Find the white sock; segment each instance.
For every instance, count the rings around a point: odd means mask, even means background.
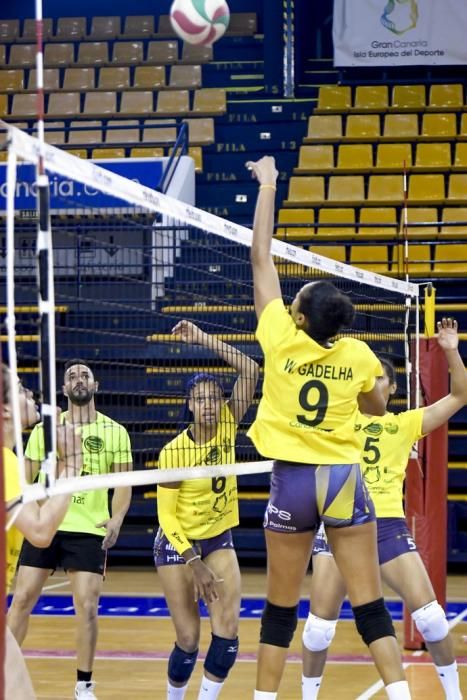
[[[277,696],[277,692],[260,691],[256,690],[254,692],[254,700],[276,700]]]
[[[440,681],[444,689],[447,700],[462,700],[462,696],[460,688],[458,670],[456,660],[453,663],[447,666],[439,666],[435,665],[436,670],[440,679]]]
[[[223,682],[212,681],[208,679],[203,675],[199,693],[198,700],[216,700],[224,684]]]
[[[389,699],[392,700],[411,700],[411,697],[407,681],[398,681],[385,686],[385,690]]]
[[[306,677],[302,675],[302,700],[317,700],[319,691],[322,680],[322,676],[320,677]]]
[[[172,686],[168,680],[167,685],[167,700],[183,700],[185,696],[188,687],[188,683],[185,686],[179,687]]]

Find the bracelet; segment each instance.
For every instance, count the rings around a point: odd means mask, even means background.
[[[201,555],[197,554],[198,555],[195,555],[185,562],[186,565],[188,565],[192,563],[192,562],[196,560],[201,559]]]
[[[273,189],[275,192],[276,190],[276,186],[271,184],[261,184],[259,188],[260,192],[263,189]]]

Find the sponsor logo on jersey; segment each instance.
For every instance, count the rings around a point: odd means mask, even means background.
[[[368,425],[363,429],[365,433],[375,437],[380,435],[383,431],[383,426],[379,423],[372,423]]]
[[[104,449],[104,442],[102,438],[98,436],[88,436],[84,441],[84,447],[88,452],[93,453],[101,453]]]

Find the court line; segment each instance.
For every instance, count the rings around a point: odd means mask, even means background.
[[[67,579],[63,581],[62,582],[49,585],[44,587],[42,590],[43,591],[54,589],[68,585],[69,585],[69,580]]]

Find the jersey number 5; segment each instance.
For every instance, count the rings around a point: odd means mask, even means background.
[[[379,438],[367,437],[364,447],[364,451],[363,460],[367,465],[373,465],[379,462],[381,457],[381,454],[377,444],[379,442]]]
[[[297,415],[298,422],[311,427],[316,426],[323,422],[328,407],[329,399],[329,393],[325,384],[318,380],[310,380],[303,385],[299,394],[299,402],[301,407],[308,412],[315,412],[315,416],[311,418],[305,415]]]
[[[215,477],[213,478],[212,479],[212,491],[217,494],[221,494],[225,489],[226,483],[226,478],[224,477]]]

